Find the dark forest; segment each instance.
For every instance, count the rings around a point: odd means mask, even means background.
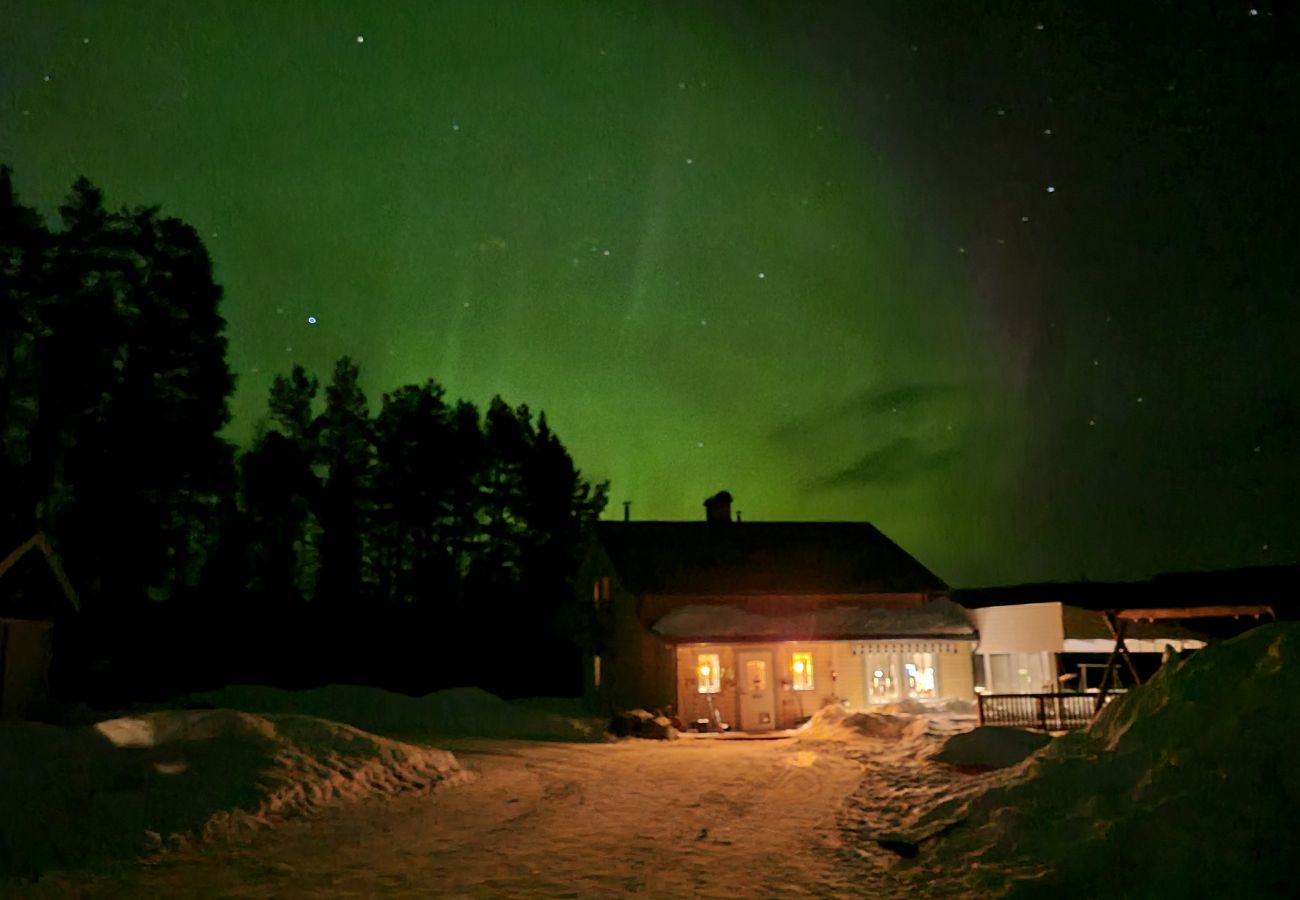
[[[505,695],[577,693],[581,636],[591,633],[571,584],[587,531],[607,503],[607,486],[586,481],[544,415],[496,396],[485,411],[449,397],[434,379],[386,392],[374,411],[360,387],[358,365],[341,358],[325,383],[299,365],[276,377],[252,446],[241,449],[222,437],[234,385],[211,260],[195,229],[151,206],[110,211],[90,180],[76,181],[53,228],[15,194],[8,168],[0,170],[0,430],[1,542],[5,553],[37,533],[47,534],[81,600],[77,616],[33,554],[2,585],[19,606],[51,608],[59,622],[52,689],[57,697],[110,705],[243,681],[297,687],[344,681],[415,693],[471,683]]]

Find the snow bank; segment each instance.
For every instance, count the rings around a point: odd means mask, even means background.
[[[927,732],[929,723],[924,717],[871,712],[850,712],[837,705],[823,707],[795,733],[797,738],[807,740],[860,740],[865,738],[877,741],[900,741],[913,740],[923,737]]]
[[[570,702],[535,699],[512,704],[478,688],[460,688],[441,691],[417,698],[368,687],[335,685],[299,692],[246,684],[190,696],[189,704],[236,709],[257,713],[297,713],[347,723],[368,732],[406,740],[428,741],[446,737],[473,737],[568,741],[597,741],[605,739],[602,720],[578,715]]]
[[[1009,888],[1012,896],[1289,896],[1300,881],[1300,836],[1294,826],[1300,805],[1300,717],[1291,714],[1300,693],[1300,622],[1265,625],[1163,668],[1150,683],[1110,703],[1089,732],[1066,735],[975,798],[943,804],[922,818],[915,837],[948,832],[921,850],[927,884],[946,873],[966,872],[963,888],[988,895]]]
[[[227,709],[159,711],[72,729],[26,722],[0,725],[0,793],[5,811],[0,818],[0,874],[33,874],[102,857],[132,856],[196,838],[213,839],[299,815],[335,801],[393,794],[467,780],[452,754],[369,735],[350,726],[297,715],[256,716]]]
[[[955,734],[947,740],[932,760],[955,766],[977,768],[1006,768],[1020,763],[1030,755],[1051,742],[1051,737],[1043,732],[1035,732],[1017,728],[998,726],[983,726],[967,732]]]

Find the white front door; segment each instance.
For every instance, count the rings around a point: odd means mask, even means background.
[[[748,732],[771,730],[775,728],[773,671],[772,666],[773,658],[770,650],[750,650],[737,652],[737,687],[739,702],[739,720],[740,730]]]

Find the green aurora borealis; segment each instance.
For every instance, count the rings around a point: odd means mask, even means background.
[[[372,402],[397,385],[436,377],[451,395],[485,404],[494,393],[545,412],[587,476],[612,481],[610,518],[630,499],[634,518],[703,518],[702,499],[726,487],[747,519],[869,519],[953,585],[1045,578],[1145,576],[1159,570],[1291,562],[1300,556],[1296,266],[1293,155],[1276,152],[1295,117],[1296,80],[1233,83],[1283,45],[1283,18],[1183,21],[1139,63],[1128,59],[1152,22],[1086,19],[1063,4],[1011,5],[940,15],[869,4],[674,3],[0,3],[0,151],[25,199],[50,213],[77,174],[92,178],[115,204],[160,205],[199,228],[217,265],[237,386],[229,437],[247,441],[263,411],[271,378],[298,362],[324,376],[344,353],[358,360]],[[1177,70],[1179,41],[1213,34],[1204,73]],[[1279,118],[1270,134],[1252,133],[1268,108]]]

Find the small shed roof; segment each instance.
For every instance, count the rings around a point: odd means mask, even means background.
[[[765,614],[733,605],[688,605],[669,612],[655,622],[651,630],[673,643],[728,642],[918,638],[972,640],[976,635],[964,611],[949,600],[938,598],[917,608],[886,608],[863,605],[825,607],[787,614]]]
[[[53,577],[54,584],[74,609],[80,611],[79,600],[47,536],[42,532],[38,532],[0,560],[0,618],[27,620],[45,620],[53,617],[56,611],[49,597],[49,587],[35,572],[36,563],[30,563],[27,568],[20,565],[20,561],[35,555],[32,551],[39,550],[44,559],[47,572],[43,578]],[[20,571],[21,574],[4,578],[11,570]]]
[[[947,590],[944,582],[872,525],[864,522],[648,522],[598,522],[596,533],[625,588],[637,594],[753,595],[758,594],[809,595],[915,593],[935,593]]]
[[[1068,640],[1115,640],[1107,625],[1102,611],[1084,609],[1064,604],[1062,611],[1064,638]],[[1186,628],[1174,621],[1163,621],[1156,623],[1133,621],[1128,624],[1125,632],[1127,637],[1137,640],[1204,640],[1206,635]]]

